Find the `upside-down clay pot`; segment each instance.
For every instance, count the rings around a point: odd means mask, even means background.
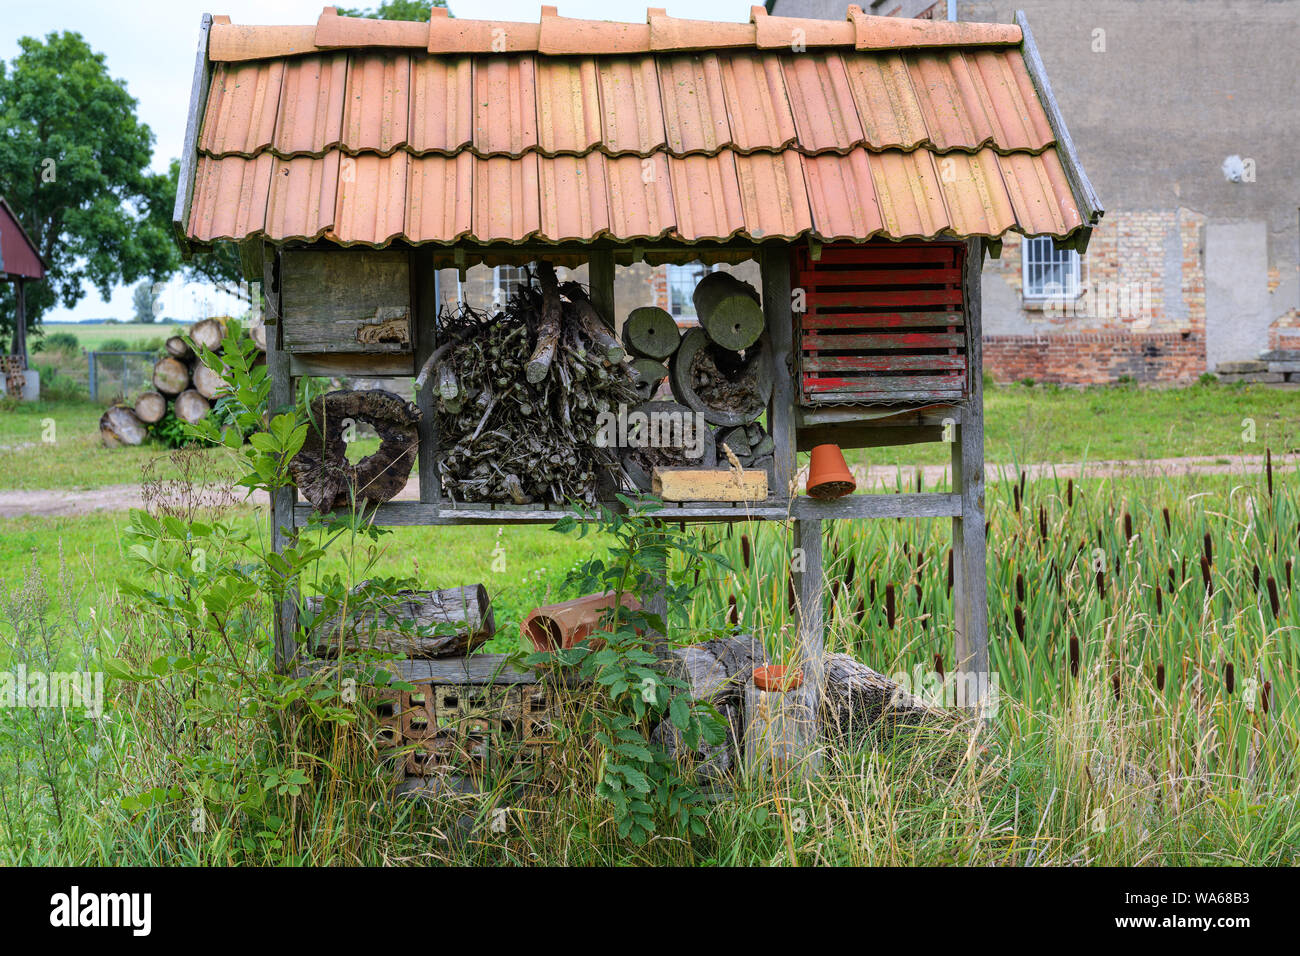
[[[584,596],[569,601],[535,608],[521,624],[521,632],[537,652],[543,652],[570,648],[591,635],[598,627],[605,612],[614,605],[614,591]],[[641,610],[641,604],[632,594],[624,593],[622,603],[624,607],[634,610]]]
[[[784,692],[795,689],[801,686],[803,677],[801,668],[796,666],[778,665],[765,665],[753,669],[753,681],[756,689],[765,692]]]
[[[852,493],[856,487],[856,482],[846,463],[842,452],[837,444],[821,444],[812,449],[809,473],[806,485],[806,493],[811,497],[824,500],[836,498]]]

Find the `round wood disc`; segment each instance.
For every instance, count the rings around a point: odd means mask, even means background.
[[[658,307],[640,307],[630,312],[623,326],[623,342],[631,352],[640,357],[661,361],[666,359],[675,352],[680,342],[681,334],[676,322],[668,312]]]

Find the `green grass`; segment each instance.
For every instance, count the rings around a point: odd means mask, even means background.
[[[1079,390],[1012,385],[990,387],[986,393],[986,460],[997,464],[1178,457],[1260,455],[1267,446],[1276,454],[1300,450],[1300,392],[1256,386],[1196,386],[1179,389],[1139,389],[1131,387],[1101,387]],[[77,489],[139,482],[141,466],[164,450],[154,446],[107,450],[99,446],[97,422],[103,408],[90,402],[60,401],[0,406],[0,443],[12,465],[0,473],[0,490]],[[951,453],[947,445],[933,443],[893,448],[849,450],[850,462],[905,467],[920,464],[946,464]],[[55,421],[57,441],[50,445],[41,440],[46,418]],[[1246,418],[1254,422],[1254,442],[1243,441]]]
[[[183,334],[189,326],[172,323],[135,323],[101,324],[57,323],[44,326],[44,334],[67,333],[76,336],[79,346],[86,351],[92,351],[113,340],[124,340],[134,349],[175,334]],[[37,358],[41,357],[38,351]]]

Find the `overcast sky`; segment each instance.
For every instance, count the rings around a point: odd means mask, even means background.
[[[49,0],[25,3],[6,0],[0,23],[0,58],[9,61],[17,54],[19,36],[43,36],[55,30],[81,31],[93,49],[104,54],[110,75],[123,80],[138,103],[137,115],[153,130],[156,139],[153,168],[162,172],[182,148],[200,16],[205,12],[229,15],[234,23],[263,24],[313,24],[326,4],[323,0],[130,0],[106,5],[103,0]],[[556,5],[561,16],[645,22],[646,6],[665,6],[669,15],[694,19],[748,21],[751,0],[653,0],[649,3],[626,0],[560,0]],[[231,310],[235,304],[205,290],[173,283],[163,298],[167,316],[187,319]],[[449,0],[453,14],[463,18],[538,21],[541,4],[527,0]],[[119,288],[106,303],[92,287],[74,309],[55,308],[45,315],[48,322],[105,317],[130,318],[130,288]],[[377,6],[362,0],[354,0],[347,6]]]

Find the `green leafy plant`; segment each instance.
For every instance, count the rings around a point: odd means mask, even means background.
[[[624,597],[631,595],[645,606],[662,584],[669,607],[687,605],[695,587],[694,576],[681,569],[668,573],[674,554],[693,567],[700,563],[725,564],[718,555],[698,548],[691,537],[655,518],[662,505],[657,499],[634,499],[618,495],[626,514],[604,507],[561,518],[553,530],[585,536],[600,531],[612,540],[607,556],[585,560],[570,571],[566,583],[582,593],[612,591],[615,600],[595,633],[575,647],[530,655],[530,666],[553,668],[595,688],[594,704],[578,713],[575,731],[590,734],[599,749],[596,792],[613,807],[618,836],[640,844],[667,824],[684,833],[704,833],[705,798],[689,770],[651,734],[665,720],[688,752],[698,751],[703,743],[717,746],[726,739],[726,724],[713,706],[692,699],[688,683],[665,672],[659,653],[671,644],[654,636],[668,633],[667,623],[658,615],[642,608],[624,606]]]

